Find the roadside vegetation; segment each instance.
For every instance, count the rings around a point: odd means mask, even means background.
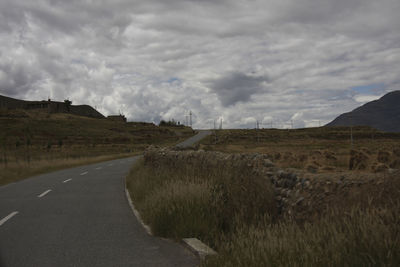
[[[369,159],[365,167],[365,171],[373,171],[376,167],[377,163],[384,163],[388,165],[387,168],[400,168],[400,164],[395,163],[392,167],[388,162],[381,162],[379,154],[391,153],[396,149],[400,149],[400,133],[385,133],[369,127],[356,126],[351,129],[348,127],[327,127],[296,129],[250,129],[246,130],[236,129],[217,130],[211,135],[201,141],[199,148],[209,151],[219,151],[229,153],[261,153],[270,155],[276,165],[285,168],[310,169],[320,172],[345,171],[349,169],[349,164],[352,150],[361,150]],[[352,136],[353,141],[351,141],[351,132]]]
[[[324,210],[313,209],[309,206],[304,206],[308,215],[305,220],[299,221],[289,216],[279,214],[276,204],[276,194],[270,181],[259,175],[247,164],[236,164],[232,166],[221,166],[193,157],[183,161],[177,153],[175,165],[168,161],[155,160],[146,152],[144,158],[135,164],[127,178],[127,186],[136,207],[155,235],[177,239],[195,237],[200,239],[218,252],[217,256],[208,257],[201,266],[400,266],[400,225],[398,221],[400,214],[400,180],[399,173],[385,174],[382,179],[373,184],[360,186],[351,194],[342,194],[338,195],[328,192],[329,200],[325,202]]]
[[[142,152],[148,145],[169,146],[186,139],[193,135],[193,129],[186,127],[160,127],[150,123],[122,122],[103,119],[97,119],[65,114],[50,114],[46,112],[35,110],[0,110],[0,185],[19,180],[34,175],[58,169],[106,160],[135,155]]]
[[[127,187],[131,194],[132,199],[144,219],[151,227],[154,234],[161,236],[178,239],[185,237],[197,237],[213,247],[217,246],[221,238],[225,235],[230,235],[238,225],[244,222],[251,224],[267,218],[273,218],[276,212],[271,184],[261,177],[248,175],[252,171],[245,165],[234,168],[209,168],[199,163],[195,163],[190,166],[180,166],[160,165],[155,162],[151,163],[142,159],[134,166],[127,179]]]

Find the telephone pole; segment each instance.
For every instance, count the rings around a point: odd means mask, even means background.
[[[192,113],[190,110],[189,114],[190,120],[190,127],[192,127]]]
[[[353,122],[351,114],[350,117],[350,137],[351,145],[351,149],[353,149]]]
[[[216,121],[214,118],[214,138],[215,136],[214,141],[216,145],[217,143],[217,138],[218,140],[217,136]]]
[[[184,115],[185,119],[185,124],[186,126],[190,126],[189,123],[189,116],[187,112],[186,114],[186,110]]]

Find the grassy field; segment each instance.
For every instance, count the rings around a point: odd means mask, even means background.
[[[305,222],[299,223],[287,217],[276,216],[275,196],[270,182],[254,173],[246,164],[233,166],[229,168],[205,165],[203,161],[194,161],[190,164],[162,164],[158,161],[150,161],[145,159],[136,163],[127,179],[127,186],[136,207],[156,235],[178,239],[188,237],[197,237],[218,251],[218,255],[203,261],[202,266],[400,266],[400,225],[398,221],[400,214],[400,179],[396,176],[385,176],[379,186],[374,185],[372,189],[360,187],[358,195],[339,196],[341,205],[326,205],[324,213],[317,216],[310,216]]]
[[[121,122],[104,119],[95,119],[67,114],[50,114],[46,112],[17,110],[10,111],[0,110],[0,185],[44,172],[65,167],[70,167],[95,161],[111,159],[140,153],[150,144],[161,146],[169,146],[181,141],[193,135],[193,129],[186,127],[159,127],[150,123]]]
[[[260,129],[242,130],[238,129],[224,130],[217,130],[215,134],[204,139],[201,143],[200,148],[211,151],[220,151],[230,153],[248,153],[252,152],[268,154],[277,166],[288,168],[306,168],[310,166],[317,166],[319,171],[339,171],[348,170],[351,150],[362,150],[367,153],[371,159],[369,163],[372,164],[376,163],[379,152],[392,152],[400,149],[400,133],[384,133],[368,127],[356,127],[352,128],[353,144],[351,142],[351,131],[349,127],[321,127],[319,128],[296,129],[290,130],[268,129]],[[371,170],[369,165],[366,171]]]

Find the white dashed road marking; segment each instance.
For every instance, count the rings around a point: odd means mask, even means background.
[[[86,175],[88,172],[87,171],[80,174],[82,177],[82,175]]]
[[[108,166],[113,166],[112,162],[111,164],[108,164]]]
[[[14,216],[18,214],[19,212],[17,211],[15,211],[9,214],[9,215],[4,218],[0,220],[0,226],[3,225],[3,224]]]
[[[64,181],[62,182],[65,183],[66,183],[72,180],[73,179],[68,179]]]
[[[39,197],[37,198],[40,198],[44,196],[53,190],[50,189],[48,190],[47,190],[41,194],[37,196]]]
[[[101,170],[103,168],[101,167],[98,167],[94,169],[98,170]]]

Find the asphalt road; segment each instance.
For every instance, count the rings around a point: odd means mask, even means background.
[[[191,146],[202,139],[208,135],[210,135],[212,132],[209,130],[199,130],[197,135],[193,136],[190,138],[175,146],[180,147],[187,147]]]
[[[0,267],[12,267],[27,266],[31,267],[94,266],[195,266],[199,263],[193,254],[175,242],[154,237],[147,234],[130,209],[125,193],[124,178],[134,162],[139,157],[133,157],[63,170],[31,178],[12,184],[0,187]]]

